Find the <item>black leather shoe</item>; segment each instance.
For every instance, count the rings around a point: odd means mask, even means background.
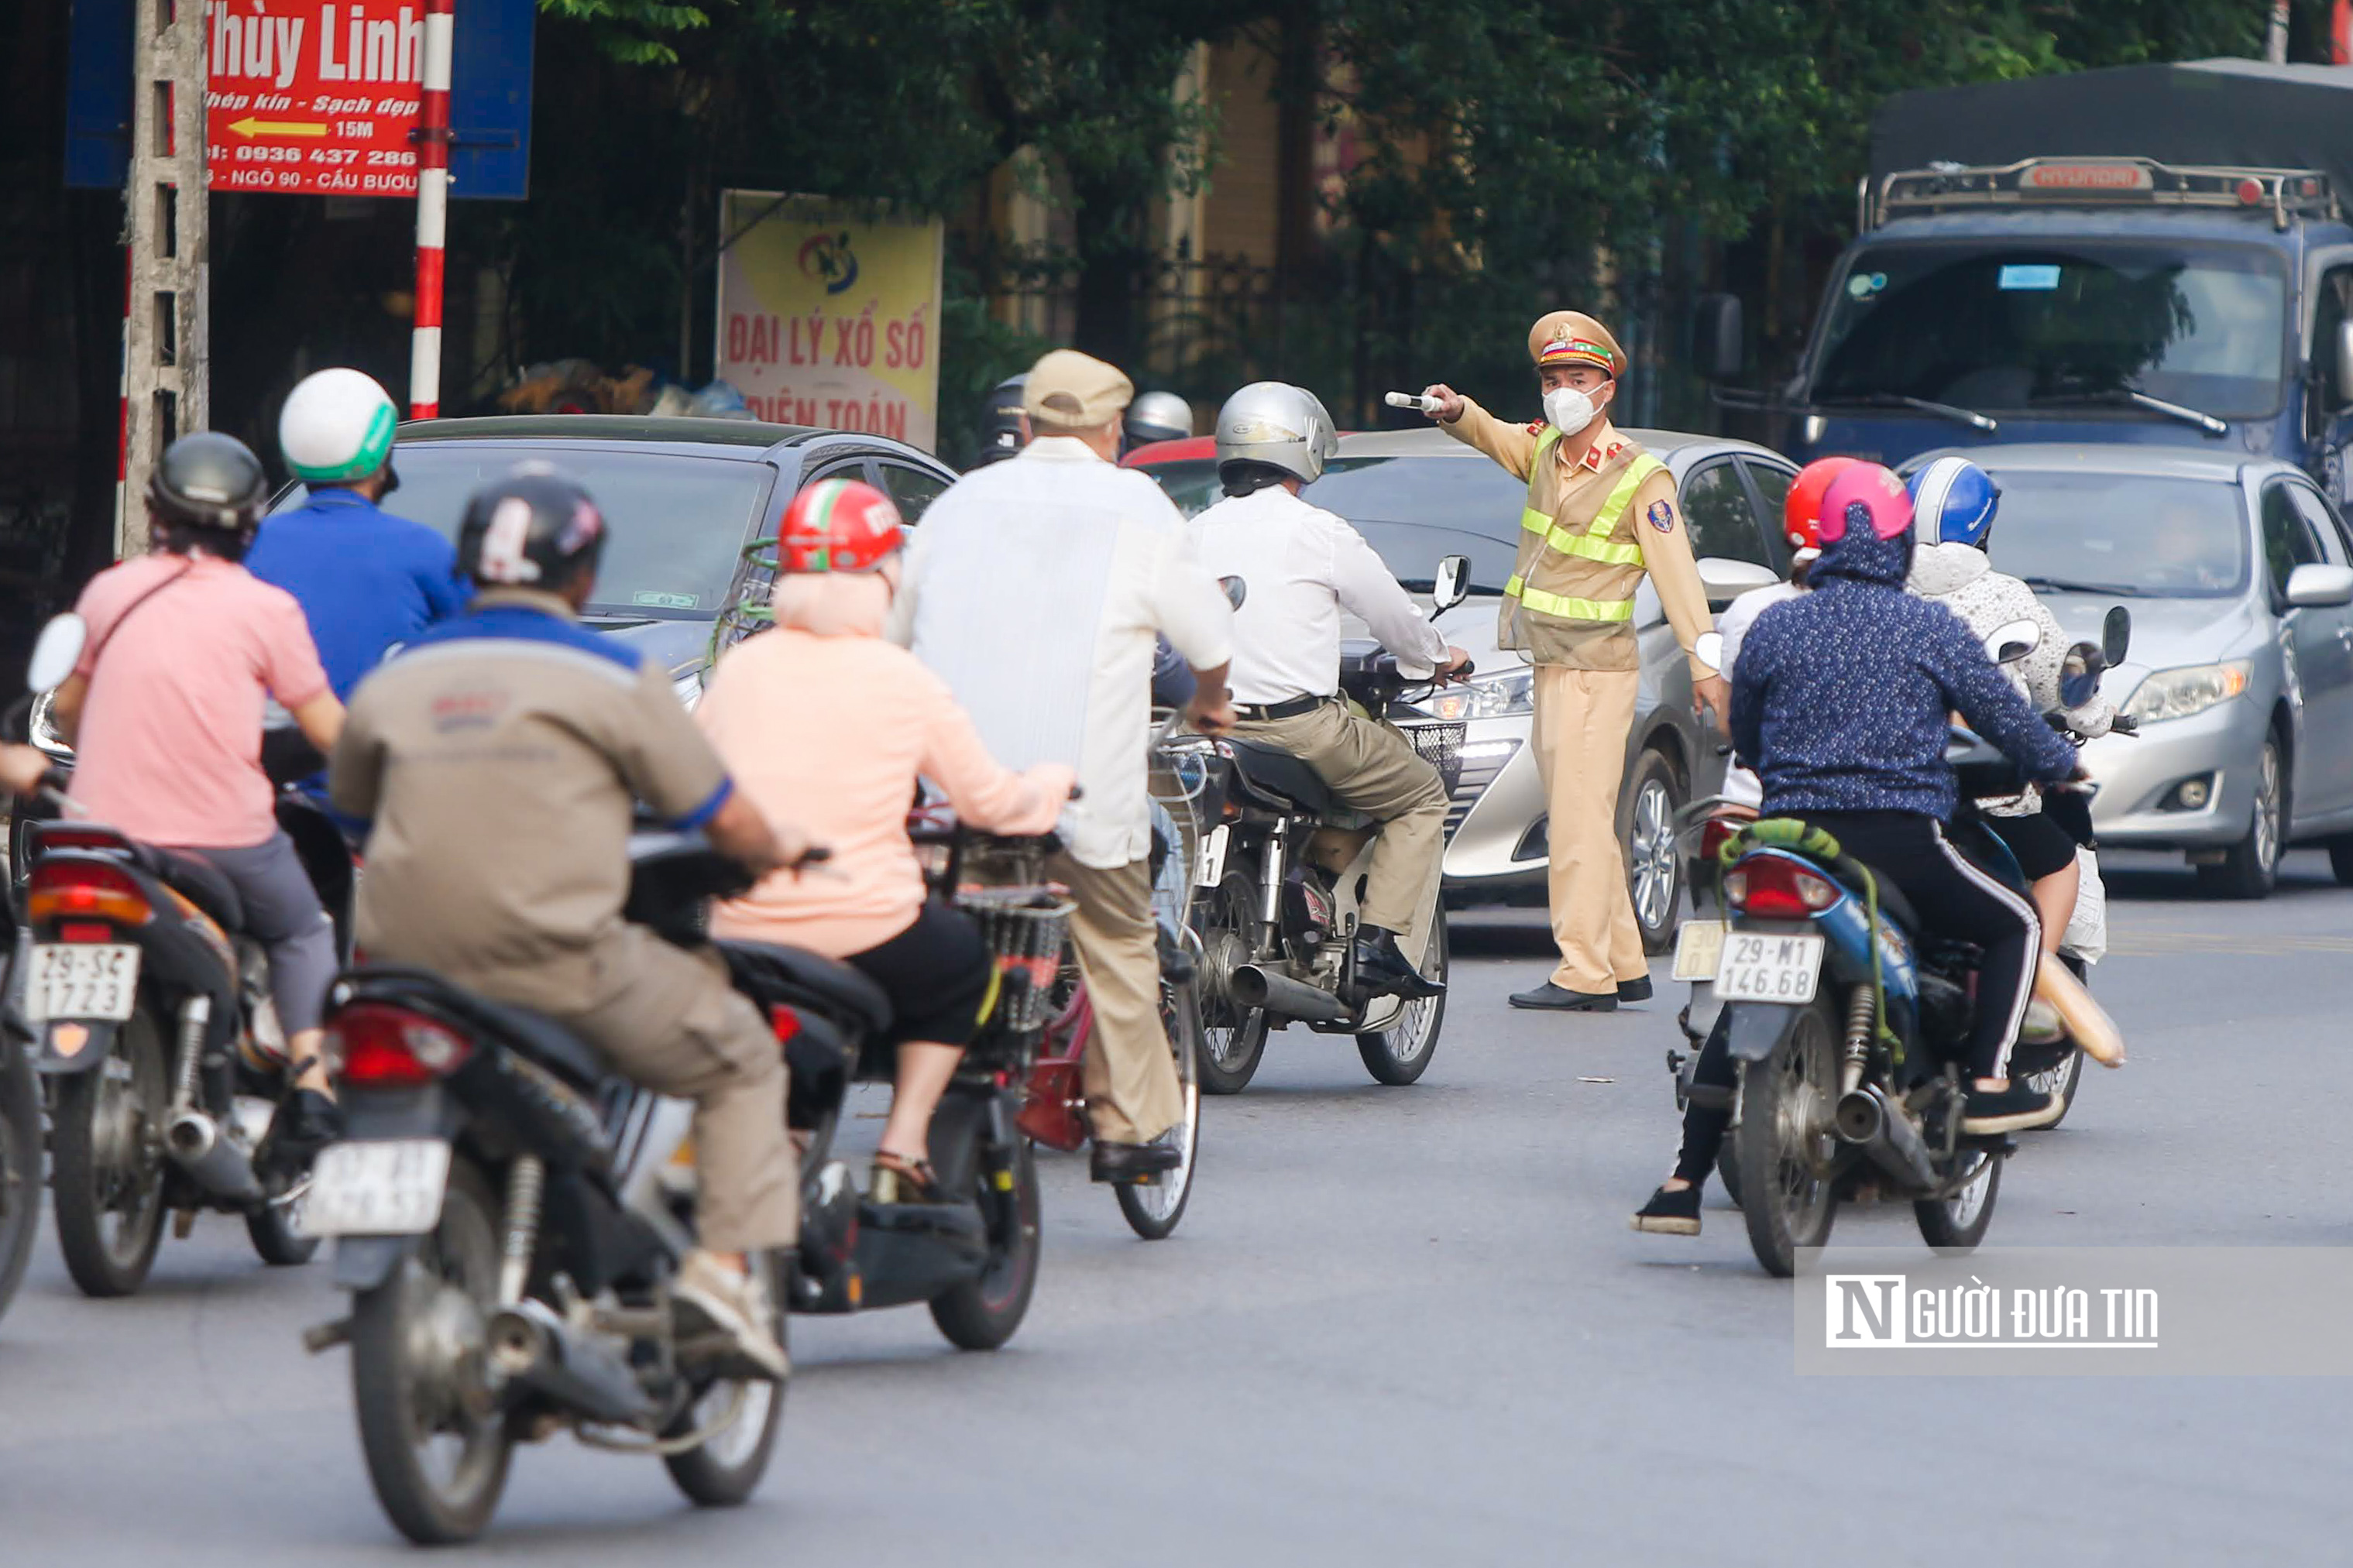
[[[1093,1143],[1091,1163],[1091,1179],[1097,1183],[1124,1184],[1147,1183],[1182,1163],[1182,1152],[1170,1144],[1158,1142],[1142,1144],[1109,1142],[1098,1139]]]
[[[1616,997],[1620,1004],[1646,1002],[1652,999],[1654,994],[1651,981],[1647,976],[1632,980],[1619,982],[1616,987]]]
[[[1615,1012],[1620,1000],[1616,993],[1585,994],[1563,988],[1548,980],[1534,990],[1511,994],[1508,1000],[1512,1006],[1525,1009],[1588,1012]]]
[[[305,1171],[320,1152],[343,1136],[344,1123],[339,1103],[319,1091],[297,1088],[287,1094],[280,1103],[260,1149],[256,1152],[255,1164],[264,1173],[295,1176]]]
[[[1365,996],[1398,995],[1413,999],[1428,999],[1445,994],[1444,983],[1432,981],[1421,976],[1398,947],[1395,933],[1381,928],[1361,927],[1354,943],[1353,966],[1355,988]]]
[[[1185,985],[1197,978],[1198,968],[1195,959],[1177,942],[1172,940],[1166,928],[1155,921],[1156,944],[1159,965],[1163,978],[1173,985]]]

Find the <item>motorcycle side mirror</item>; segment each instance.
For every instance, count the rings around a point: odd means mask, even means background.
[[[2104,620],[2101,645],[2104,660],[2107,667],[2114,668],[2123,663],[2129,650],[2132,629],[2132,617],[2129,610],[2122,605],[2115,605],[2108,611]]]
[[[2070,647],[2063,663],[2060,689],[2061,704],[2067,709],[2079,708],[2091,701],[2097,693],[2102,674],[2108,665],[2103,648],[2088,642],[2080,642]]]
[[[2022,660],[2033,653],[2040,644],[2041,635],[2039,626],[2031,620],[2021,619],[2001,626],[1986,638],[1983,646],[1989,659],[1998,664],[2009,664]]]
[[[2337,393],[2340,407],[2353,402],[2353,319],[2339,322],[2333,348],[2337,383]]]
[[[1721,674],[1728,675],[1724,667],[1725,640],[1721,633],[1712,630],[1701,635],[1695,641],[1693,651],[1695,658],[1702,663]]]
[[[1238,575],[1226,575],[1219,579],[1219,585],[1232,609],[1239,610],[1243,605],[1247,596],[1247,584],[1245,580]]]
[[[39,633],[27,664],[27,689],[37,694],[49,693],[70,678],[87,643],[88,625],[78,614],[69,612],[51,618]]]
[[[1469,589],[1470,560],[1466,554],[1451,554],[1440,559],[1434,579],[1431,608],[1433,616],[1443,614],[1462,603],[1467,596]]]

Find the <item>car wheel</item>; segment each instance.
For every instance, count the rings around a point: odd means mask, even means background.
[[[1673,820],[1682,804],[1682,788],[1672,761],[1656,751],[1644,750],[1635,767],[1621,799],[1620,834],[1628,868],[1629,890],[1646,953],[1664,953],[1672,944],[1683,890],[1683,865],[1677,847]]]
[[[2327,845],[2332,872],[2338,885],[2353,887],[2353,834],[2330,839]]]
[[[2211,897],[2237,900],[2263,900],[2274,891],[2288,816],[2284,757],[2276,733],[2266,737],[2257,761],[2254,798],[2247,835],[2227,851],[2221,863],[2198,867],[2199,889]]]

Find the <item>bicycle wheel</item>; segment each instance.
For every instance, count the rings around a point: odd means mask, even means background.
[[[1139,1237],[1150,1240],[1165,1239],[1176,1227],[1187,1205],[1195,1172],[1199,1127],[1201,1094],[1199,1066],[1202,1045],[1201,1011],[1196,984],[1173,984],[1164,981],[1162,987],[1162,1018],[1175,1060],[1183,1110],[1177,1125],[1163,1135],[1163,1142],[1175,1143],[1181,1154],[1180,1163],[1150,1184],[1119,1184],[1113,1190],[1124,1216]]]

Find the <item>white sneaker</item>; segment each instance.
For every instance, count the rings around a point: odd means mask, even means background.
[[[789,1358],[771,1328],[776,1314],[757,1268],[739,1272],[700,1247],[687,1255],[672,1285],[673,1300],[679,1310],[681,1337],[698,1332],[717,1332],[728,1339],[746,1374],[780,1382],[789,1376]]]

